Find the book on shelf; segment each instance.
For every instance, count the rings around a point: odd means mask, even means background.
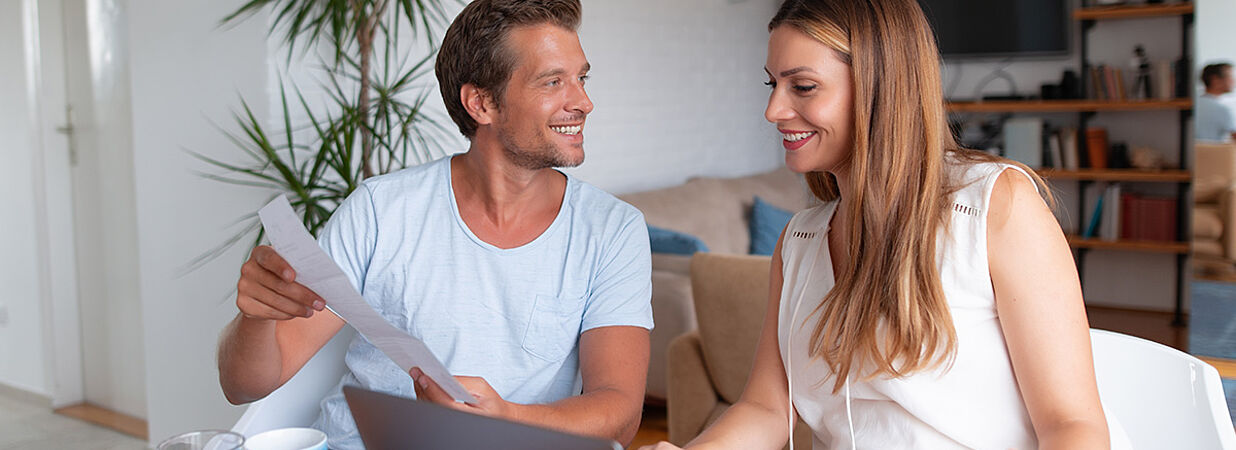
[[[1122,225],[1120,232],[1120,238],[1126,240],[1176,242],[1177,220],[1176,199],[1168,197],[1145,196],[1126,192],[1121,195],[1120,200],[1121,205],[1120,218]]]
[[[1078,130],[1073,127],[1062,127],[1057,132],[1057,137],[1061,150],[1062,156],[1063,168],[1067,170],[1079,170],[1078,137]]]
[[[1090,239],[1095,237],[1098,233],[1103,214],[1104,192],[1106,187],[1106,183],[1097,183],[1088,186],[1083,195],[1083,201],[1086,202],[1083,209],[1087,214],[1083,221],[1084,227],[1081,236],[1084,239]]]
[[[1087,187],[1083,194],[1085,216],[1082,223],[1084,227],[1080,237],[1084,239],[1096,239],[1104,241],[1128,240],[1135,241],[1176,242],[1178,221],[1176,198],[1145,195],[1129,191],[1120,183],[1108,183],[1100,182]]]
[[[1088,68],[1090,72],[1088,75],[1090,87],[1090,99],[1104,101],[1127,101],[1129,97],[1125,83],[1125,74],[1124,70],[1104,64]]]
[[[1090,98],[1096,100],[1108,100],[1109,98],[1103,74],[1106,66],[1104,65],[1097,66],[1089,67],[1089,72],[1087,76],[1089,80],[1090,89],[1087,90],[1090,94]]]
[[[1101,228],[1098,235],[1099,239],[1106,241],[1115,241],[1119,239],[1121,235],[1121,200],[1121,185],[1118,183],[1111,183],[1103,190],[1102,213],[1102,217],[1100,221]]]
[[[1060,130],[1052,130],[1048,135],[1046,139],[1048,150],[1046,154],[1048,160],[1046,167],[1059,168],[1065,168],[1064,161],[1063,151],[1060,139]]]
[[[1077,129],[1072,127],[1056,127],[1046,126],[1044,130],[1042,139],[1043,143],[1042,156],[1043,168],[1049,168],[1074,171],[1079,169],[1079,160],[1077,140]]]
[[[1174,98],[1175,90],[1175,72],[1171,61],[1163,60],[1155,61],[1152,74],[1153,84],[1153,92],[1156,98],[1160,100],[1170,100]]]
[[[1113,100],[1123,101],[1127,100],[1126,92],[1123,73],[1120,69],[1109,68],[1110,72],[1109,73],[1111,78],[1113,78],[1114,91]]]
[[[1120,183],[1112,183],[1100,182],[1090,186],[1083,193],[1087,214],[1083,222],[1085,226],[1081,237],[1085,239],[1096,239],[1106,241],[1115,241],[1124,238],[1128,206],[1127,200],[1128,196]]]

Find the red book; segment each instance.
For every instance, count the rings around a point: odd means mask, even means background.
[[[1145,206],[1146,218],[1143,222],[1144,230],[1144,239],[1157,241],[1172,242],[1176,241],[1176,200],[1172,198],[1145,198],[1141,200]]]
[[[1138,215],[1138,207],[1140,206],[1136,195],[1131,193],[1122,193],[1121,198],[1120,214],[1121,232],[1119,238],[1123,240],[1140,240],[1141,224]]]

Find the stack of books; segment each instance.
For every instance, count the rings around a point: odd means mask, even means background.
[[[1086,226],[1080,236],[1084,239],[1096,238],[1107,241],[1125,240],[1140,241],[1175,242],[1177,233],[1177,202],[1175,198],[1144,195],[1125,191],[1121,183],[1097,183],[1089,188],[1086,192],[1088,203],[1092,205],[1084,222]]]

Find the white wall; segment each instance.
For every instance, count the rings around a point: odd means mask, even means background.
[[[227,125],[230,111],[239,106],[238,97],[260,98],[266,94],[265,25],[263,15],[234,27],[219,27],[219,20],[243,3],[239,0],[212,2],[168,2],[160,0],[132,0],[128,2],[128,41],[131,81],[139,282],[145,338],[147,412],[151,442],[157,442],[173,434],[193,429],[229,428],[242,410],[227,404],[220,391],[215,364],[216,339],[221,328],[236,312],[231,295],[245,249],[237,247],[213,264],[180,277],[180,269],[198,254],[218,244],[231,234],[229,224],[259,208],[261,199],[257,192],[209,181],[193,173],[204,166],[188,154],[189,150],[224,159],[233,159],[239,153],[211,123]],[[253,104],[259,117],[266,114],[264,103]]]
[[[0,215],[0,286],[4,287],[0,299],[0,383],[38,394],[49,394],[44,371],[42,297],[38,260],[42,258],[35,238],[38,212],[36,208],[36,160],[39,150],[37,132],[37,114],[33,104],[36,97],[36,86],[26,63],[36,43],[30,41],[31,23],[26,20],[30,15],[26,2],[0,1],[0,61],[17,63],[0,64],[0,106],[0,136],[5,136],[4,155],[5,163],[0,165],[0,190],[7,198],[5,213]]]
[[[769,22],[779,2],[754,0],[737,3],[718,0],[634,1],[585,1],[581,41],[594,70],[587,90],[595,105],[585,132],[587,157],[584,164],[570,173],[611,192],[624,193],[680,184],[693,175],[736,176],[768,171],[783,164],[783,152],[776,129],[763,118],[768,92],[764,70]]]
[[[1201,68],[1208,64],[1224,61],[1236,64],[1236,37],[1233,33],[1233,27],[1236,22],[1236,2],[1229,0],[1195,0],[1196,16],[1195,22],[1196,36],[1195,44],[1197,56],[1195,60],[1195,73],[1200,76]],[[1199,87],[1201,80],[1195,80]]]
[[[1195,44],[1197,51],[1194,73],[1199,75],[1195,77],[1195,95],[1201,95],[1203,88],[1200,78],[1200,73],[1203,67],[1208,64],[1224,62],[1236,65],[1236,39],[1233,35],[1232,28],[1236,20],[1236,1],[1228,0],[1196,0],[1197,15],[1195,27],[1197,36]],[[1236,94],[1230,93],[1219,98],[1232,108],[1236,109]]]

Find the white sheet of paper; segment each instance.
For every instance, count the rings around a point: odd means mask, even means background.
[[[457,402],[476,403],[476,399],[450,374],[448,370],[422,342],[388,323],[362,298],[344,273],[320,247],[296,215],[285,196],[281,195],[259,210],[259,217],[274,248],[296,271],[296,281],[312,290],[325,300],[328,308],[351,325],[371,343],[391,359],[406,373],[413,367],[418,367]]]

